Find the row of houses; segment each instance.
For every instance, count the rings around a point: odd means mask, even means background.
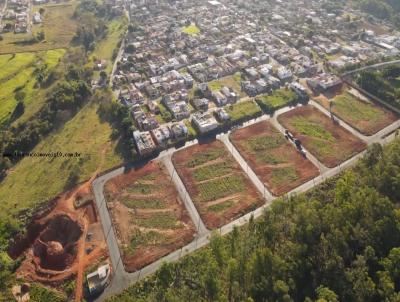
[[[179,122],[173,124],[169,126],[165,125],[158,127],[149,131],[141,131],[137,130],[133,132],[133,138],[138,154],[142,156],[148,156],[167,147],[169,145],[180,141],[184,141],[188,135],[188,129],[184,123]]]

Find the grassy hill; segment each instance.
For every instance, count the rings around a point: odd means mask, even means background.
[[[112,129],[108,123],[100,121],[97,113],[98,105],[94,103],[89,103],[59,131],[43,140],[32,152],[77,152],[82,154],[79,158],[25,158],[20,161],[0,184],[0,212],[8,215],[17,213],[21,210],[34,207],[39,203],[50,199],[66,189],[73,182],[79,182],[90,178],[97,169],[104,170],[112,167],[122,162],[122,158],[116,153],[116,143],[110,140]]]

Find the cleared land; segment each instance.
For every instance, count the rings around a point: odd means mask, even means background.
[[[226,112],[228,113],[230,117],[230,121],[234,123],[244,121],[244,120],[254,118],[263,114],[260,108],[256,103],[254,100],[250,99],[251,100],[245,100],[225,107]]]
[[[277,196],[284,194],[318,175],[319,171],[311,162],[301,156],[297,150],[284,137],[284,136],[267,121],[264,121],[236,131],[230,137],[232,142],[254,171],[273,194]]]
[[[54,4],[48,4],[41,6],[35,6],[35,11],[42,7],[45,9],[43,20],[43,24],[32,26],[32,33],[21,34],[7,33],[2,35],[3,39],[0,43],[0,54],[16,53],[21,52],[30,52],[67,47],[75,33],[77,25],[77,21],[72,18],[76,5],[75,0],[68,3]],[[34,43],[27,43],[27,41],[41,31],[45,32],[45,41]]]
[[[363,142],[342,127],[335,123],[313,106],[302,106],[283,114],[278,117],[279,122],[299,139],[305,147],[325,165],[328,167],[334,167],[356,154],[362,151],[367,146]]]
[[[221,90],[220,89],[225,86],[226,86],[232,89],[240,97],[246,97],[247,95],[241,89],[241,74],[242,73],[239,72],[235,73],[235,74],[221,78],[217,80],[211,81],[207,84],[211,91]]]
[[[329,100],[322,96],[315,98],[316,101],[329,110],[330,104],[328,103],[332,102],[332,112],[344,121],[360,132],[365,135],[372,135],[393,123],[398,118],[395,114],[384,108],[372,102],[365,100],[363,100],[346,91]]]
[[[175,166],[206,226],[210,229],[219,227],[234,219],[239,217],[263,204],[263,200],[254,187],[246,177],[244,173],[236,162],[220,141],[215,141],[205,144],[195,145],[177,152],[173,156],[173,161]]]
[[[164,166],[158,162],[151,162],[145,166],[116,177],[107,183],[105,187],[105,194],[116,230],[120,248],[123,254],[123,261],[127,271],[135,271],[183,246],[191,241],[195,233],[195,228],[184,206],[178,197],[178,194]]]

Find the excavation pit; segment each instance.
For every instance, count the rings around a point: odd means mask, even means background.
[[[46,226],[37,239],[34,244],[33,250],[35,258],[35,262],[42,268],[48,270],[63,271],[71,265],[76,257],[77,249],[77,242],[82,234],[82,229],[79,224],[66,215],[60,215],[51,219]]]

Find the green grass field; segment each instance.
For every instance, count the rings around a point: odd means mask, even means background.
[[[231,119],[231,122],[238,122],[248,118],[249,119],[253,118],[259,115],[262,113],[260,107],[256,104],[254,100],[247,100],[235,104],[226,106],[225,109],[226,111],[229,115]]]
[[[196,35],[200,33],[200,29],[194,24],[192,24],[188,26],[182,28],[182,32],[186,33],[190,35]]]
[[[208,86],[212,92],[213,91],[219,90],[224,86],[226,86],[232,89],[236,92],[239,97],[246,97],[246,94],[242,91],[241,90],[241,74],[242,73],[238,72],[233,75],[228,76],[212,81],[208,83]]]
[[[107,61],[107,66],[105,70],[107,73],[111,73],[113,65],[113,61],[112,59],[114,50],[118,48],[118,44],[121,40],[127,28],[128,24],[126,17],[120,17],[122,18],[115,19],[111,21],[107,24],[108,30],[107,38],[99,42],[96,47],[91,56],[91,63],[88,64],[93,64],[93,60],[98,59],[103,59]],[[98,70],[96,73],[99,74]]]
[[[257,104],[267,113],[271,113],[292,103],[296,101],[297,97],[296,93],[290,89],[287,89],[284,88],[276,90],[271,94],[273,95],[266,95],[258,96],[256,99]]]
[[[315,121],[313,121],[304,117],[303,117],[298,116],[293,118],[292,123],[295,128],[303,135],[309,136],[331,142],[332,142],[336,141],[331,132],[328,131],[324,126],[319,123]]]
[[[196,196],[195,200],[201,202],[206,202],[215,200],[232,194],[237,193],[244,191],[246,187],[243,176],[239,175],[231,175],[233,176],[228,176],[220,178],[213,179],[204,183],[199,183],[197,186],[199,192],[198,196]]]
[[[349,93],[343,93],[333,99],[332,108],[332,112],[364,134],[371,135],[388,125],[396,119],[390,112],[388,112],[374,104],[361,100]]]
[[[23,119],[30,116],[38,110],[43,104],[45,99],[44,97],[46,90],[35,87],[36,82],[34,74],[35,68],[35,64],[40,61],[47,65],[49,71],[52,69],[58,64],[59,60],[65,53],[65,49],[57,49],[34,53],[21,53],[13,55],[0,55],[0,83],[1,87],[0,92],[0,125],[4,125],[9,119],[12,114],[17,103],[15,96],[16,89],[19,89],[25,93],[24,103],[25,107],[25,111],[23,116],[19,120]]]
[[[16,53],[23,52],[33,52],[52,49],[63,48],[67,47],[75,33],[77,25],[76,20],[71,18],[74,12],[77,2],[75,1],[70,1],[70,2],[58,4],[48,4],[39,6],[35,6],[34,11],[38,11],[42,6],[45,10],[43,19],[43,23],[38,25],[33,25],[32,30],[32,34],[19,34],[9,33],[3,34],[3,41],[0,41],[0,54]],[[45,32],[45,39],[44,41],[32,44],[20,44],[19,42],[29,39],[41,31]]]
[[[47,201],[63,191],[71,180],[81,181],[89,179],[98,168],[105,170],[121,163],[124,159],[115,152],[115,142],[109,141],[112,130],[108,123],[100,121],[97,113],[98,105],[91,103],[86,106],[60,130],[46,138],[34,148],[33,152],[59,151],[64,152],[81,152],[81,158],[23,158],[0,184],[0,210],[6,215],[15,214],[24,209],[31,209],[39,203]]]

